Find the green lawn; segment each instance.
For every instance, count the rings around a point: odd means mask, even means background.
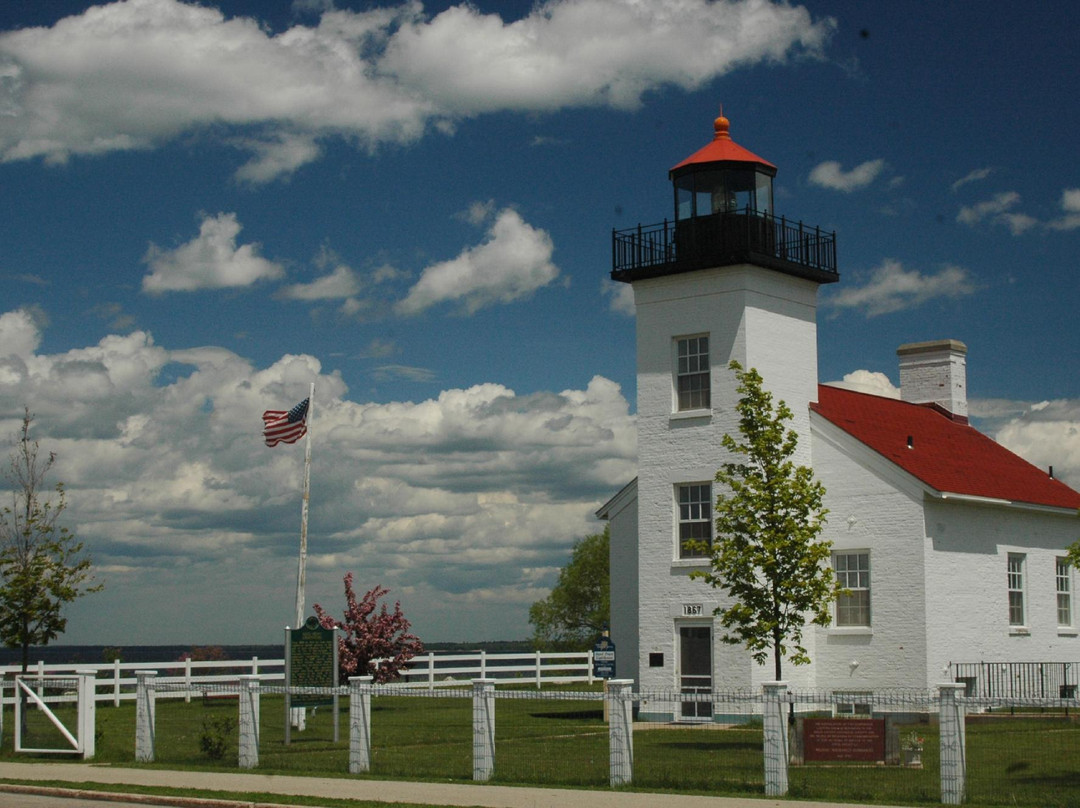
[[[971,720],[967,728],[968,804],[980,806],[1080,806],[1080,725],[1064,715],[1034,718],[1003,717]],[[600,702],[500,698],[496,700],[496,782],[533,785],[606,788],[608,783],[608,736]],[[761,797],[764,787],[761,726],[730,728],[637,725],[634,735],[634,789]],[[469,697],[374,697],[372,712],[373,761],[371,777],[470,782],[472,774],[472,709]],[[789,796],[803,799],[933,805],[939,802],[938,739],[935,725],[918,728],[926,743],[922,770],[880,765],[808,765],[789,768]],[[236,768],[236,700],[161,700],[157,704],[157,761],[152,766],[164,768],[225,769]],[[307,729],[285,747],[283,703],[279,696],[262,696],[259,772],[347,777],[348,736],[348,700],[342,699],[339,743],[332,741],[331,708],[322,706],[309,716]],[[97,761],[134,765],[134,705],[127,701],[119,707],[97,707]],[[27,738],[40,745],[56,743],[60,735],[46,726],[42,716],[31,710]],[[206,733],[224,735],[225,755],[217,761],[199,747]],[[6,711],[0,757],[11,760],[13,719],[10,709]]]

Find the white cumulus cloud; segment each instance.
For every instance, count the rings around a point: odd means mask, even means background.
[[[212,7],[175,0],[126,0],[95,6],[47,27],[17,29],[0,35],[0,160],[42,159],[61,163],[75,156],[154,147],[186,133],[218,131],[251,156],[238,171],[238,179],[261,183],[290,173],[321,155],[323,139],[340,136],[365,149],[416,140],[433,126],[447,133],[462,118],[499,110],[542,111],[570,107],[635,107],[645,93],[669,85],[692,90],[739,67],[820,52],[835,26],[832,20],[814,21],[807,9],[777,2],[722,0],[547,0],[512,22],[462,3],[429,18],[419,0],[361,11],[335,10],[332,4],[307,4],[306,9],[325,9],[315,26],[296,25],[277,34],[250,17],[228,17]]]
[[[551,259],[554,248],[552,240],[546,231],[532,227],[514,210],[507,208],[496,214],[483,243],[463,250],[456,258],[426,267],[417,282],[397,305],[399,313],[413,315],[444,302],[458,302],[463,312],[470,314],[487,306],[523,299],[555,280],[560,272]]]
[[[894,399],[901,399],[901,390],[894,385],[885,373],[860,369],[844,375],[841,381],[828,382],[829,386],[837,387]]]
[[[1062,216],[1049,222],[1048,227],[1055,230],[1071,230],[1080,228],[1080,188],[1071,188],[1063,191],[1061,200]]]
[[[308,601],[339,608],[343,573],[355,569],[359,586],[388,585],[422,636],[464,639],[525,636],[528,605],[546,594],[574,539],[598,528],[590,515],[603,500],[636,474],[636,422],[618,385],[598,376],[581,389],[520,394],[496,382],[448,390],[428,400],[376,402],[351,399],[341,377],[307,355],[285,355],[265,368],[216,345],[177,351],[157,344],[147,332],[107,336],[96,344],[57,354],[40,353],[40,332],[17,311],[0,314],[2,334],[22,335],[18,357],[0,357],[0,440],[14,433],[24,403],[37,415],[33,431],[44,450],[57,452],[56,479],[65,482],[70,502],[64,521],[84,540],[107,589],[72,606],[66,641],[107,642],[119,632],[131,642],[189,642],[192,624],[206,642],[277,642],[292,614],[304,447],[265,447],[260,414],[298,403],[316,383],[312,436],[312,486],[309,535]],[[399,367],[396,372],[423,374],[422,370]]]
[[[885,160],[877,159],[861,163],[848,171],[844,171],[840,163],[836,161],[826,161],[814,167],[809,176],[809,183],[832,190],[844,192],[851,192],[868,186],[879,176],[885,167]]]
[[[818,52],[832,30],[832,22],[814,23],[805,8],[773,3],[688,0],[656,0],[646,3],[623,0],[580,0],[561,2],[539,2],[527,17],[511,22],[464,4],[451,7],[429,21],[410,20],[390,40],[380,66],[443,107],[464,114],[505,109],[548,110],[566,106],[595,106],[636,107],[646,91],[668,84],[691,90],[740,66],[762,61],[782,61],[792,52]]]
[[[603,295],[609,298],[610,311],[632,317],[636,315],[636,304],[632,284],[617,282],[605,279],[602,284],[601,290]]]
[[[11,357],[28,358],[35,352],[41,341],[41,335],[37,319],[32,311],[26,308],[0,314],[0,362],[4,358]]]
[[[1040,402],[1021,402],[1015,407],[1019,412],[1007,417],[991,421],[988,425],[995,440],[1035,465],[1048,471],[1053,466],[1055,476],[1076,490],[1080,490],[1080,399],[1060,399]]]
[[[348,298],[357,294],[360,290],[360,283],[354,271],[346,265],[337,265],[330,274],[322,276],[307,284],[296,284],[283,287],[278,293],[280,297],[287,299],[313,301],[318,300],[332,300]]]
[[[973,170],[963,177],[956,181],[951,186],[951,191],[956,192],[965,185],[985,179],[993,173],[993,169],[989,167],[982,168]]]
[[[144,258],[151,271],[143,279],[142,286],[143,292],[156,293],[249,286],[261,280],[277,279],[285,274],[280,265],[259,256],[259,244],[237,245],[237,238],[242,228],[235,213],[221,213],[216,216],[206,216],[200,225],[199,236],[170,251],[151,244]]]
[[[1020,193],[1013,191],[999,192],[989,199],[973,205],[961,207],[957,217],[958,222],[972,226],[984,221],[1006,225],[1014,235],[1021,235],[1039,223],[1036,219],[1026,214],[1016,212],[1012,209],[1021,201]]]
[[[825,304],[832,307],[861,310],[867,318],[912,308],[938,298],[956,298],[972,294],[978,289],[974,279],[966,269],[956,266],[946,266],[934,274],[925,274],[915,269],[907,269],[898,261],[887,259],[871,272],[869,280],[859,286],[848,286],[829,295]]]

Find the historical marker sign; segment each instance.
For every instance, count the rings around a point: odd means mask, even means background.
[[[288,631],[287,668],[288,683],[290,688],[334,688],[337,684],[337,640],[334,629],[322,628],[315,617],[309,617],[304,626]],[[305,707],[332,704],[331,695],[290,694],[291,707]]]
[[[885,761],[885,719],[856,719],[852,718],[826,719],[814,719],[808,718],[803,720],[803,745],[805,761]]]

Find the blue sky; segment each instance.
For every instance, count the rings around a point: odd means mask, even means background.
[[[777,165],[777,212],[837,232],[841,282],[822,290],[819,313],[820,379],[859,379],[885,392],[898,382],[895,349],[904,342],[955,337],[968,345],[968,391],[977,425],[1030,460],[1080,488],[1080,345],[1074,315],[1080,307],[1080,176],[1075,133],[1080,130],[1080,10],[1070,3],[899,4],[589,0],[537,3],[406,3],[133,0],[107,4],[5,0],[0,18],[0,435],[14,434],[24,403],[36,414],[35,430],[70,493],[69,521],[91,550],[106,589],[72,607],[65,643],[277,642],[292,613],[303,446],[266,448],[259,439],[261,410],[293,406],[315,382],[308,603],[341,606],[343,573],[354,570],[359,590],[386,584],[427,641],[527,637],[527,606],[547,593],[575,538],[597,529],[592,511],[635,474],[634,319],[624,288],[610,283],[610,231],[671,216],[669,168],[708,142],[721,103],[736,141]]]

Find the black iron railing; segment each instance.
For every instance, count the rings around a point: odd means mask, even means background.
[[[823,282],[838,280],[835,234],[769,214],[746,209],[738,211],[644,226],[613,232],[613,255],[612,278],[623,281],[708,267],[753,262]]]
[[[955,682],[966,684],[968,696],[1011,698],[1076,698],[1080,663],[1058,662],[979,662],[975,663],[953,663],[952,668]]]

